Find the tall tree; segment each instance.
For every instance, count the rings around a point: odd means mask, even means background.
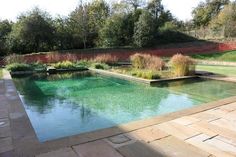
[[[147,8],[156,20],[158,19],[161,14],[164,10],[164,8],[162,4],[161,3],[162,0],[153,0],[149,2]]]
[[[204,26],[202,27],[204,27],[208,25],[212,19],[216,17],[223,8],[223,7],[229,3],[229,0],[206,0],[206,2],[202,2],[194,9],[192,13],[193,15],[193,20],[196,27]]]
[[[224,30],[224,37],[236,37],[236,2],[232,2],[224,7],[224,8],[219,14],[216,18],[211,21],[211,28],[213,28],[213,30],[217,30],[222,29]]]
[[[123,17],[123,15],[119,14],[114,14],[113,16],[109,17],[106,21],[104,26],[100,31],[99,38],[100,36],[100,45],[104,47],[114,47],[121,46],[124,41],[123,40],[123,35],[124,35],[122,31],[123,31],[122,29],[124,24]]]
[[[18,19],[17,23],[13,26],[12,31],[9,36],[9,42],[14,51],[23,51],[28,52],[32,51],[36,52],[43,51],[47,51],[52,49],[54,44],[53,42],[54,34],[54,29],[52,23],[51,17],[45,12],[44,12],[37,8],[35,8],[31,11],[21,15]]]
[[[77,46],[73,44],[75,39],[76,42],[79,39],[73,38],[73,32],[71,27],[70,22],[68,18],[62,17],[60,17],[60,16],[55,18],[53,23],[54,25],[55,31],[56,29],[55,36],[55,45],[57,49],[72,49],[76,47]]]
[[[7,37],[10,32],[11,32],[12,28],[12,23],[7,20],[2,20],[4,21],[0,21],[0,56],[2,56],[6,54],[8,50],[6,43]]]
[[[81,0],[79,6],[75,9],[76,10],[72,12],[70,16],[71,17],[71,21],[75,24],[73,25],[78,27],[75,27],[77,30],[80,35],[81,33],[81,37],[83,42],[84,48],[87,48],[87,40],[89,33],[89,16],[88,12],[89,4],[86,3],[86,4]]]
[[[141,7],[143,4],[144,6],[144,1],[142,0],[126,0],[122,1],[132,6],[135,12],[139,7]]]
[[[89,5],[88,11],[89,21],[89,30],[90,34],[89,38],[93,39],[89,42],[93,43],[93,45],[95,45],[97,44],[99,39],[98,40],[99,29],[100,31],[105,24],[105,22],[108,17],[110,12],[109,5],[103,0],[95,0],[90,4]]]
[[[134,34],[134,44],[138,47],[144,47],[151,46],[154,40],[155,30],[154,21],[152,16],[149,12],[145,11],[140,15],[139,20],[139,21],[135,23]]]

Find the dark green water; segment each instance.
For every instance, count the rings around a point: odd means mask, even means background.
[[[226,82],[209,80],[195,79],[165,83],[154,86],[149,86],[115,78],[92,74],[87,73],[77,73],[50,75],[36,75],[18,78],[14,78],[14,82],[16,86],[28,115],[37,135],[40,141],[46,141],[63,137],[115,126],[116,125],[130,122],[180,110],[194,106],[232,96],[236,94],[236,84]]]

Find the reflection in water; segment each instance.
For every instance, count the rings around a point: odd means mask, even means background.
[[[164,83],[152,87],[115,78],[102,76],[86,72],[82,73],[69,73],[52,75],[40,74],[14,79],[15,83],[32,124],[40,141],[44,141],[86,132],[109,127],[119,124],[125,123],[158,115],[179,110],[224,97],[228,97],[232,95],[234,89],[236,89],[234,84],[214,81],[208,81],[199,79],[184,81],[180,81]]]

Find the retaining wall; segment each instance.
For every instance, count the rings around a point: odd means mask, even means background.
[[[71,50],[65,51],[67,50],[60,51],[59,60],[63,60],[67,57],[68,53],[72,54],[74,58],[79,59],[88,59],[93,58],[99,54],[110,53],[114,56],[116,56],[119,60],[120,61],[125,61],[129,60],[130,55],[134,54],[135,53],[145,53],[160,56],[167,56],[165,57],[171,56],[177,53],[181,53],[186,55],[211,53],[228,51],[232,50],[236,50],[236,42],[215,43],[213,42],[201,42],[197,43],[193,42],[195,43],[188,43],[178,44],[167,46],[169,45],[158,48],[152,49],[141,49],[137,50],[133,49],[103,49],[81,50]],[[39,60],[40,61],[45,63],[49,61],[48,60],[45,54],[31,54],[29,55],[25,55],[25,59],[29,62],[34,62]],[[2,61],[0,61],[0,65],[5,63]]]

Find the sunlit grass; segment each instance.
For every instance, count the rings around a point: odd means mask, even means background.
[[[233,76],[236,77],[236,67],[230,66],[222,66],[206,65],[197,65],[196,68],[196,70],[201,71],[205,71],[212,72],[218,74],[229,76]]]
[[[193,58],[197,59],[210,60],[219,61],[223,61],[236,62],[236,51],[230,51],[226,52],[216,53],[206,54],[202,54],[192,55]]]

